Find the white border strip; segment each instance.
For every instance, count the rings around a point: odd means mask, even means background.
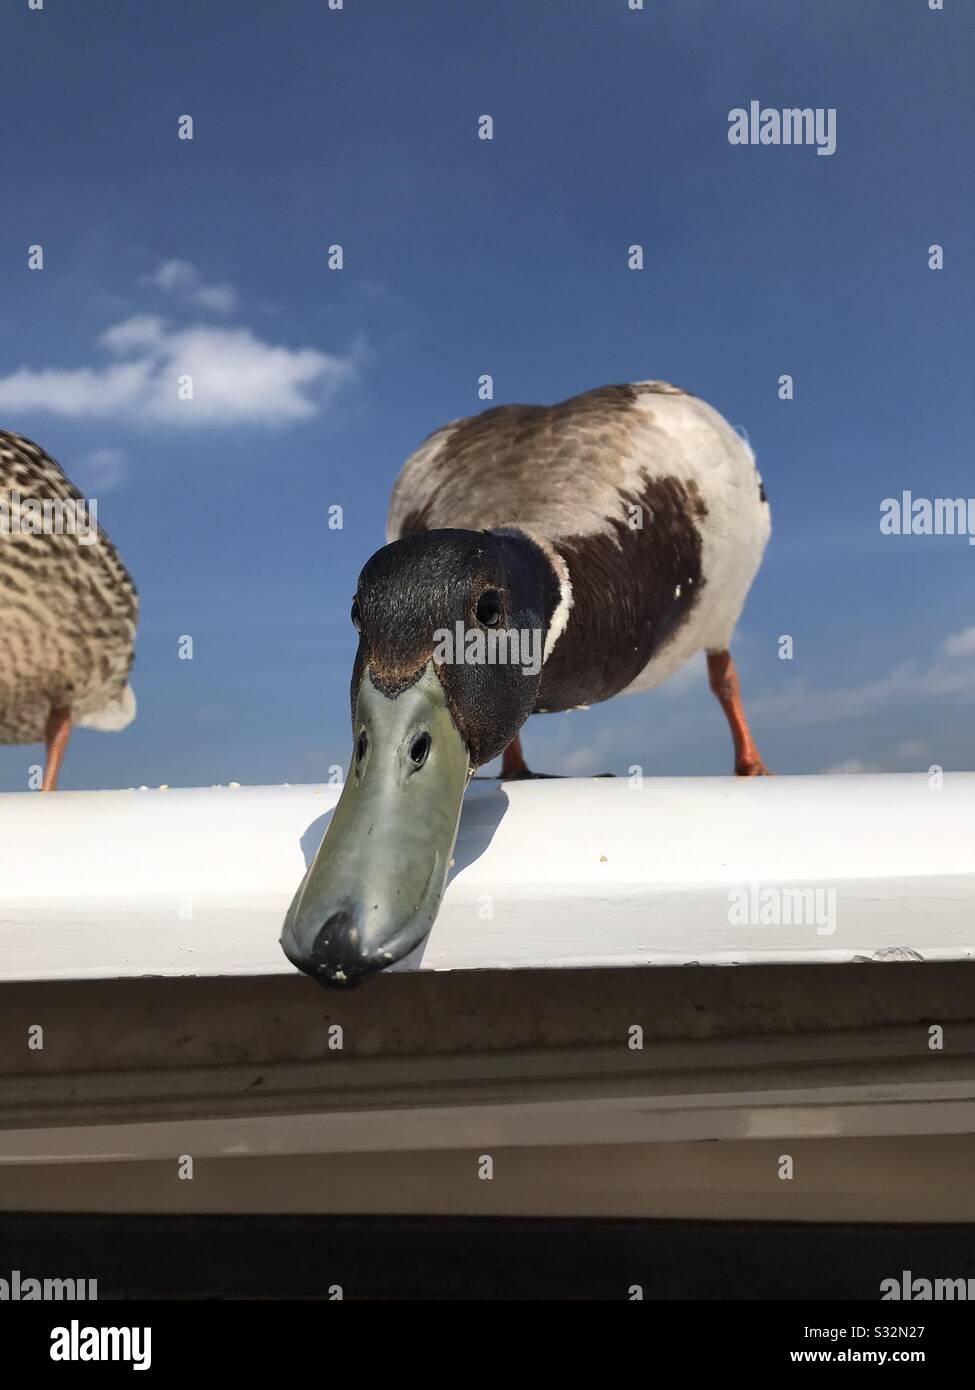
[[[926,775],[681,779],[557,780],[510,784],[475,782],[468,794],[446,898],[423,957],[406,968],[441,969],[975,959],[975,773],[948,774],[936,790]],[[0,981],[289,973],[277,940],[286,907],[323,832],[339,791],[324,786],[0,795]],[[823,913],[793,923],[782,921],[789,890],[824,908],[833,893],[832,928]],[[765,921],[758,894],[772,889]]]

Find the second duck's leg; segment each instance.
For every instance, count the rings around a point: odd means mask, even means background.
[[[517,780],[533,777],[525,762],[520,743],[520,736],[516,734],[514,738],[503,752],[500,776],[501,780]]]
[[[737,674],[729,650],[706,654],[710,687],[721,705],[731,730],[734,746],[736,775],[745,776],[770,775],[764,765],[752,737],[743,711]]]

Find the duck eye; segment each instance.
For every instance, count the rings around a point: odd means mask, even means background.
[[[357,632],[361,630],[361,616],[357,597],[353,601],[350,617],[352,622]]]
[[[475,613],[478,622],[486,627],[494,627],[498,625],[501,619],[502,611],[502,602],[501,595],[497,590],[488,589],[481,594],[476,604]]]
[[[427,732],[423,732],[414,739],[409,750],[410,759],[417,768],[422,767],[428,756],[431,745],[431,735]]]

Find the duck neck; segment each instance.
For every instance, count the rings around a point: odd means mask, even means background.
[[[532,596],[534,609],[541,617],[544,630],[543,665],[565,629],[572,603],[572,589],[567,563],[548,542],[518,527],[495,528],[492,533],[500,538],[504,545],[506,566],[521,593]]]

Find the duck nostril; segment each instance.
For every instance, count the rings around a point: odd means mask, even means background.
[[[368,746],[368,741],[365,729],[360,732],[356,745],[355,759],[357,766],[361,766],[366,754]]]
[[[429,732],[423,732],[416,737],[410,745],[409,754],[411,760],[416,768],[422,767],[428,756],[432,741]]]

